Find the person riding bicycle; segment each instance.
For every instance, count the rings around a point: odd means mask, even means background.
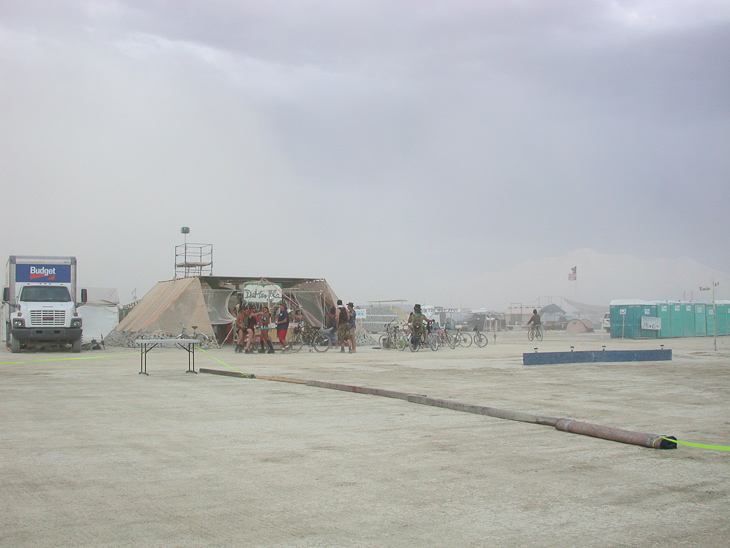
[[[425,328],[425,324],[430,324],[435,320],[430,320],[422,313],[420,304],[416,304],[408,319],[408,323],[411,324],[411,332],[419,336],[420,340],[424,340]]]
[[[533,314],[529,320],[527,321],[526,325],[533,327],[531,328],[539,329],[541,326],[541,318],[536,309],[533,309]]]

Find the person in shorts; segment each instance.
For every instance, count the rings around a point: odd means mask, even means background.
[[[252,304],[250,304],[246,313],[246,336],[247,336],[245,353],[250,354],[254,353],[253,346],[255,335],[255,330],[257,322],[257,316],[255,306]]]
[[[279,306],[279,310],[277,314],[276,324],[277,326],[277,336],[283,351],[289,351],[286,342],[287,333],[289,325],[289,314],[286,305],[282,302]]]

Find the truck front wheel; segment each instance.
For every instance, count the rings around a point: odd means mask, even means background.
[[[10,337],[10,347],[11,353],[18,353],[20,350],[20,341],[11,334]]]
[[[82,343],[81,339],[77,339],[72,342],[72,351],[73,353],[77,353],[81,352],[81,347]]]

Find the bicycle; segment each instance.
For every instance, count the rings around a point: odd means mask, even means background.
[[[174,338],[179,339],[194,339],[198,341],[197,343],[199,346],[210,341],[210,337],[204,333],[197,333],[196,330],[198,326],[194,325],[191,326],[193,331],[192,335],[187,333],[184,325],[183,325],[181,333]]]
[[[451,348],[455,348],[455,341],[453,341],[453,337],[450,335],[445,326],[442,326],[437,329],[436,333],[436,337],[440,347],[447,346]]]
[[[307,325],[298,325],[293,328],[293,336],[287,342],[287,347],[292,352],[299,352],[305,344],[310,347],[310,351],[325,352],[329,350],[332,344],[329,335],[333,328],[318,328]]]
[[[487,346],[489,341],[488,337],[481,332],[477,326],[474,330],[475,334],[473,337],[474,343],[480,348]]]
[[[406,336],[400,328],[399,329],[397,322],[391,329],[390,326],[394,323],[395,319],[387,324],[385,329],[386,333],[379,338],[380,347],[383,349],[393,349],[404,350],[408,344]]]
[[[425,333],[425,337],[418,333],[411,333],[408,338],[408,345],[411,351],[415,352],[419,351],[421,347],[429,347],[433,351],[438,351],[439,346],[437,335]]]
[[[451,348],[455,348],[457,346],[470,347],[473,341],[472,337],[469,333],[461,331],[461,328],[457,328],[455,333],[451,334],[451,338],[453,346],[450,345]]]
[[[542,330],[540,325],[531,324],[528,330],[528,340],[533,341],[531,340],[536,339],[539,341],[543,341],[543,335]]]

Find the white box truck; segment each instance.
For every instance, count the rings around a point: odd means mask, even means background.
[[[6,344],[14,354],[24,348],[44,345],[70,345],[73,352],[81,352],[82,320],[77,308],[86,301],[86,290],[82,288],[80,302],[77,302],[77,263],[75,257],[35,256],[10,256],[8,260],[2,307]]]

